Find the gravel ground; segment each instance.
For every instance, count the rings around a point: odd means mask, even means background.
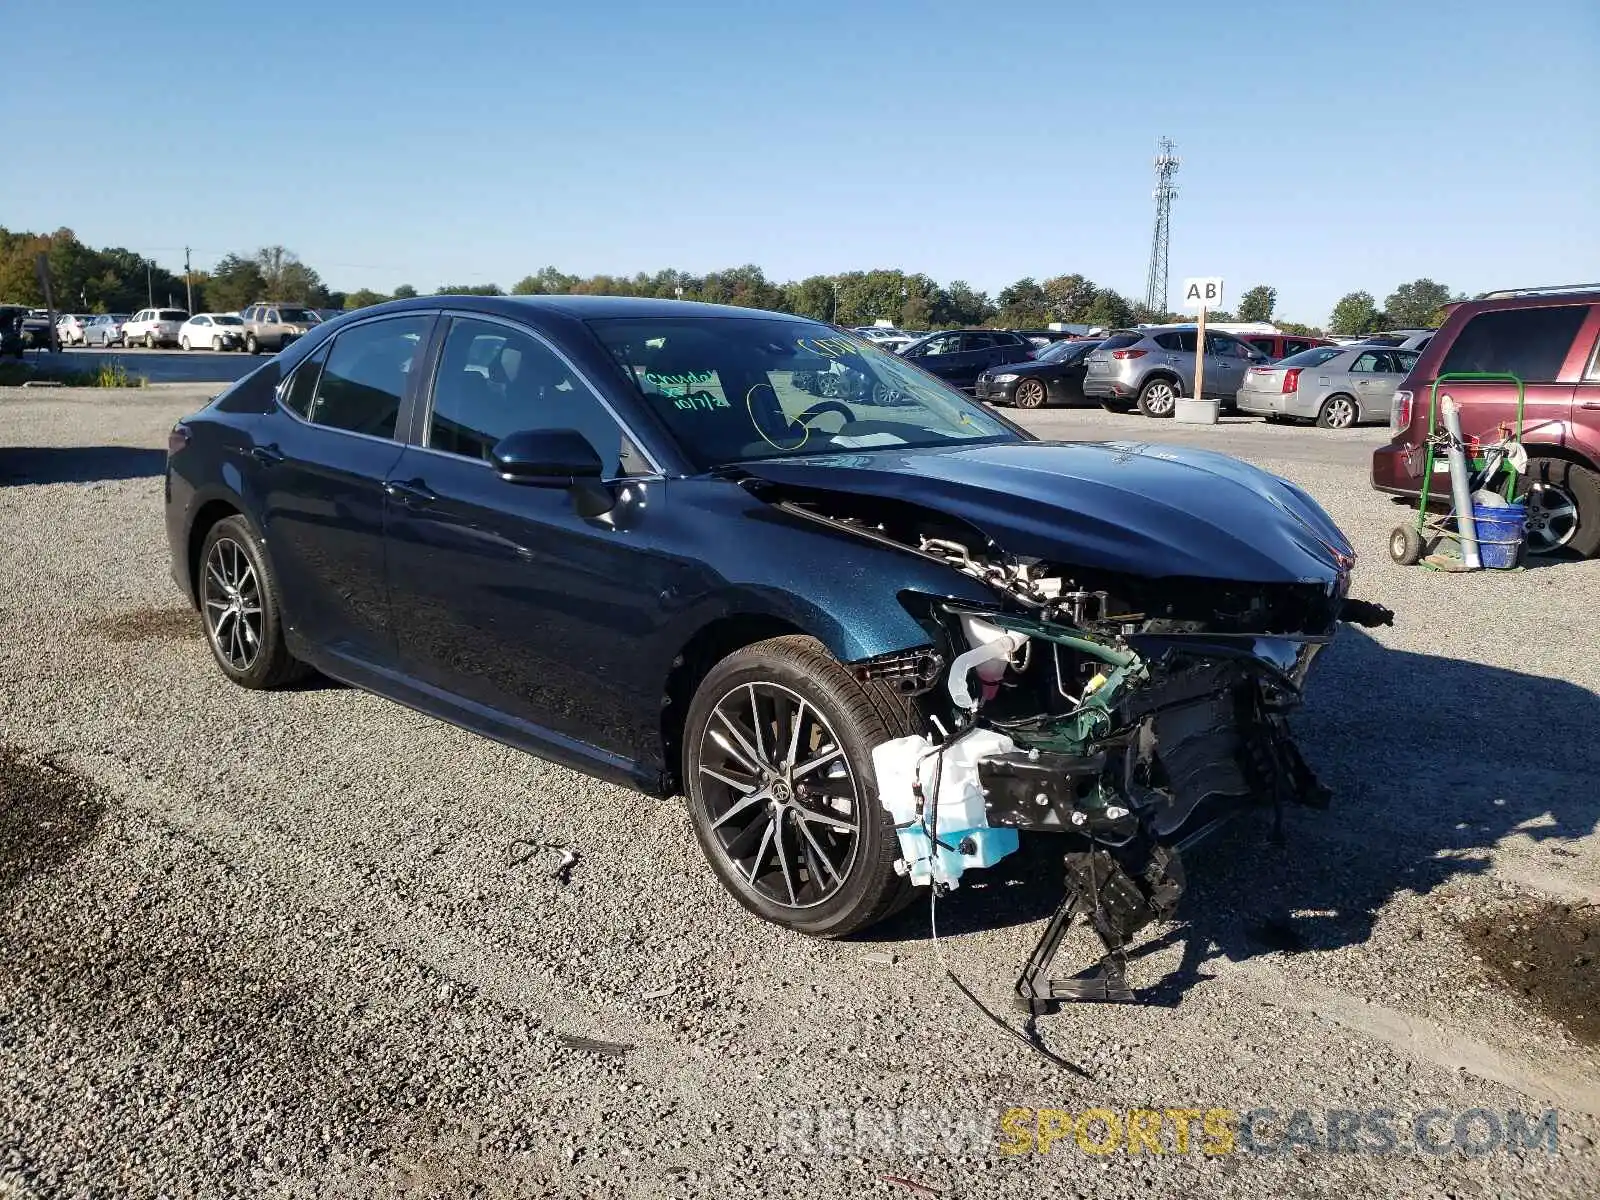
[[[0,1196],[916,1196],[1099,1196],[1579,1197],[1600,1194],[1600,1054],[1573,1011],[1516,978],[1552,962],[1600,901],[1600,658],[1593,639],[1600,561],[1453,578],[1390,564],[1383,542],[1399,511],[1366,489],[1365,460],[1383,430],[1322,431],[1237,423],[1192,430],[1092,412],[1038,413],[1027,422],[1052,437],[1149,436],[1222,447],[1294,479],[1325,504],[1362,550],[1356,594],[1396,609],[1394,629],[1344,632],[1319,665],[1299,742],[1336,797],[1328,813],[1291,812],[1286,849],[1247,823],[1193,854],[1183,922],[1152,934],[1133,974],[1166,1004],[1074,1008],[1040,1021],[1045,1042],[1089,1076],[1056,1070],[988,1025],[945,980],[920,906],[858,940],[817,944],[758,923],[718,889],[699,855],[681,806],[604,785],[338,685],[259,695],[226,684],[167,575],[159,476],[165,429],[213,389],[171,387],[119,392],[0,393]],[[1292,1112],[1392,1109],[1402,1133],[1425,1110],[1559,1111],[1559,1150],[1379,1154],[1291,1146],[1277,1154],[1181,1152],[1095,1155],[1065,1139],[1047,1154],[1006,1155],[992,1141],[927,1145],[927,1133],[1012,1108],[1274,1108],[1258,1129],[1275,1140]],[[939,905],[945,957],[997,1009],[1061,886],[1045,841]],[[1522,968],[1478,953],[1496,922],[1525,923],[1541,912],[1537,951]],[[818,1109],[862,1109],[861,1137],[811,1125]],[[559,851],[530,852],[519,840],[572,844],[582,857],[567,883],[553,877]],[[1544,990],[1591,989],[1595,978],[1566,964]],[[564,1034],[628,1046],[621,1054],[570,1046]],[[895,1145],[865,1135],[901,1120]]]

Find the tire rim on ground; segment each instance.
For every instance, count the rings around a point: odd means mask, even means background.
[[[260,653],[263,630],[263,614],[259,585],[255,571],[243,548],[231,538],[223,537],[214,542],[205,564],[202,585],[202,603],[208,635],[217,654],[237,671],[248,671]]]
[[[1175,394],[1169,385],[1163,383],[1154,385],[1146,392],[1146,407],[1149,412],[1160,414],[1164,414],[1172,408],[1175,402]]]
[[[1019,407],[1028,408],[1034,408],[1042,406],[1045,398],[1045,390],[1043,384],[1035,380],[1025,380],[1018,384],[1015,394],[1015,400]]]
[[[1354,420],[1354,409],[1352,404],[1348,399],[1341,397],[1336,397],[1329,401],[1327,415],[1327,424],[1329,428],[1340,429],[1347,428]]]
[[[1564,488],[1548,483],[1533,483],[1530,488],[1526,501],[1526,541],[1528,552],[1535,554],[1550,553],[1568,544],[1578,530],[1578,514],[1575,500]]]
[[[795,910],[815,907],[835,895],[849,877],[859,849],[860,792],[839,738],[815,706],[781,684],[762,682],[739,685],[716,703],[703,736],[697,765],[708,833],[727,864],[748,887],[770,903]]]

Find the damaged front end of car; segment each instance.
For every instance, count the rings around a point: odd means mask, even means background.
[[[792,487],[768,497],[794,514],[937,559],[993,590],[993,606],[907,593],[900,600],[930,632],[929,644],[850,665],[859,680],[882,682],[917,698],[927,730],[881,744],[873,753],[879,796],[897,828],[903,869],[913,883],[955,888],[965,870],[989,866],[1017,848],[1022,830],[1064,836],[1065,895],[1016,985],[1018,1006],[1037,1014],[1062,1001],[1133,1001],[1125,970],[1126,946],[1140,929],[1171,916],[1184,889],[1182,853],[1233,816],[1252,807],[1273,813],[1279,833],[1285,804],[1325,807],[1330,800],[1296,747],[1287,724],[1314,661],[1343,620],[1368,625],[1390,623],[1389,610],[1347,598],[1352,552],[1340,535],[1317,531],[1328,570],[1307,578],[1264,582],[1188,576],[1149,576],[1008,553],[981,532],[912,505],[796,492]],[[1071,979],[1049,977],[1057,946],[1076,917],[1088,922],[1105,947],[1097,969]]]

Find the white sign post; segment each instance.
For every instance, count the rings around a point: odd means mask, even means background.
[[[1222,277],[1196,277],[1184,279],[1182,305],[1185,310],[1198,310],[1196,349],[1194,400],[1203,399],[1203,369],[1205,349],[1205,330],[1207,309],[1221,306],[1224,284]]]

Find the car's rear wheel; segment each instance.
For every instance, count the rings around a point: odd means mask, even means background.
[[[1530,457],[1528,469],[1526,548],[1529,554],[1544,555],[1564,549],[1591,558],[1600,550],[1600,473],[1560,459]]]
[[[1146,383],[1139,393],[1138,408],[1147,417],[1165,418],[1173,415],[1178,394],[1177,388],[1171,381],[1164,378],[1157,378]]]
[[[1025,379],[1019,381],[1014,392],[1013,400],[1017,407],[1027,409],[1036,409],[1044,406],[1047,398],[1046,388],[1042,381],[1035,379]]]
[[[231,681],[250,689],[276,688],[306,676],[310,669],[290,655],[284,640],[276,580],[261,542],[245,518],[235,515],[219,522],[209,530],[202,545],[197,589],[208,642],[219,666]]]
[[[187,353],[192,348],[186,335],[180,338],[180,348]]]
[[[1330,429],[1345,429],[1354,426],[1358,414],[1355,401],[1347,395],[1336,394],[1327,398],[1320,408],[1316,422],[1319,427]]]
[[[147,350],[153,350],[157,348],[157,343],[153,333],[147,333],[144,337],[144,345]]]
[[[814,936],[839,937],[877,922],[900,906],[911,894],[907,880],[893,869],[900,850],[889,816],[878,800],[870,750],[883,741],[914,731],[914,715],[908,701],[878,684],[860,684],[812,638],[786,635],[737,650],[712,669],[693,698],[684,731],[684,768],[691,820],[706,857],[725,888],[747,909],[770,922]]]

